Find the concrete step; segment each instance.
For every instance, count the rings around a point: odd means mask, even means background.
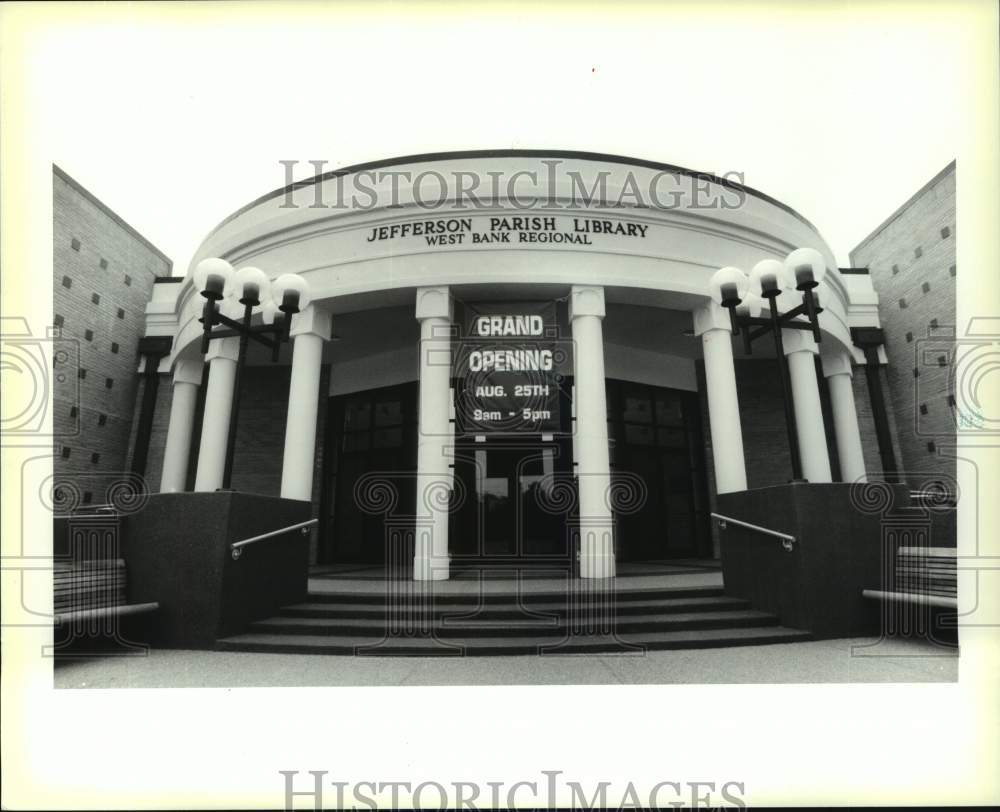
[[[599,594],[593,588],[576,586],[580,581],[575,581],[570,589],[558,591],[535,591],[510,589],[494,591],[485,586],[468,592],[439,592],[411,581],[401,589],[397,589],[392,599],[397,604],[415,603],[423,605],[431,595],[436,605],[515,605],[526,600],[537,604],[556,603],[566,604],[568,593],[587,597]],[[676,598],[719,597],[725,595],[722,586],[701,587],[633,589],[615,589],[614,599],[619,603],[650,600],[668,600]],[[385,591],[374,590],[363,592],[332,592],[310,591],[307,598],[307,603],[385,605],[388,599]]]
[[[499,638],[370,637],[323,635],[304,635],[263,632],[251,632],[219,640],[216,645],[218,650],[275,653],[328,654],[371,656],[496,656],[621,653],[634,655],[646,650],[692,649],[773,644],[811,640],[809,632],[778,626],[756,626],[747,628],[693,629],[599,636],[568,637],[559,635],[540,637],[511,636]]]
[[[468,605],[434,603],[431,609],[424,603],[409,602],[397,604],[341,603],[314,601],[292,605],[282,609],[280,613],[284,617],[316,618],[384,619],[389,612],[394,617],[411,613],[429,613],[435,617],[447,616],[455,619],[466,616],[479,620],[522,620],[541,612],[545,617],[562,616],[569,611],[568,602],[535,602],[532,595],[525,595],[520,603],[473,602]],[[723,596],[613,601],[616,616],[647,614],[651,612],[668,613],[698,611],[718,611],[748,608],[748,602],[742,599]],[[598,602],[597,607],[607,605]]]
[[[546,636],[566,633],[566,618],[524,618],[516,620],[491,620],[446,618],[433,621],[413,615],[391,624],[382,619],[321,618],[276,617],[252,623],[249,632],[306,635],[322,635],[379,637],[395,630],[409,634],[427,632],[445,638],[487,637]],[[687,629],[708,629],[776,625],[777,620],[773,614],[751,610],[729,610],[620,616],[608,625],[599,617],[586,629],[614,628],[620,633],[638,633]]]

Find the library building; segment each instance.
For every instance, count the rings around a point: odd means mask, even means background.
[[[148,244],[144,249],[159,265],[142,279],[130,346],[129,419],[121,421],[121,464],[146,484],[122,504],[96,496],[57,519],[56,542],[78,566],[96,537],[112,544],[121,582],[117,614],[136,612],[152,645],[262,651],[416,653],[530,653],[547,644],[570,651],[640,645],[665,648],[766,643],[877,633],[888,611],[946,641],[955,606],[955,464],[934,451],[955,424],[947,364],[922,364],[927,349],[954,341],[932,328],[954,324],[954,164],[871,234],[842,268],[817,228],[788,205],[730,178],[640,159],[566,151],[494,150],[420,155],[368,163],[294,180],[311,162],[284,162],[289,183],[249,203],[209,231],[182,276]],[[576,600],[608,610],[608,628],[572,629]],[[401,618],[416,605],[429,607],[420,635]],[[109,607],[65,606],[69,621]],[[538,624],[538,607],[552,609],[556,624]],[[448,623],[438,610],[450,604],[464,614]]]

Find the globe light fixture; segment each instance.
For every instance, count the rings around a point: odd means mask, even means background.
[[[233,296],[242,304],[255,307],[268,298],[270,280],[264,272],[257,268],[248,266],[241,269],[235,273],[233,283]]]
[[[720,269],[714,273],[710,281],[710,287],[713,299],[720,305],[727,308],[736,306],[747,295],[749,282],[748,278],[739,268],[728,266]]]
[[[797,290],[803,291],[815,288],[822,281],[826,274],[826,265],[821,254],[817,250],[810,248],[800,248],[791,252],[786,259],[784,265],[789,278],[794,284]]]
[[[219,258],[207,258],[199,262],[194,272],[193,279],[196,288],[203,297],[212,301],[218,301],[228,294],[231,281],[234,275],[233,267],[227,262]]]
[[[272,300],[279,310],[287,314],[293,314],[305,309],[311,303],[311,298],[308,284],[305,279],[295,274],[283,274],[276,279],[272,286]]]
[[[784,264],[778,260],[766,259],[756,264],[750,272],[750,289],[764,299],[772,299],[781,294],[783,290],[788,289],[788,280]]]
[[[307,281],[294,274],[284,274],[272,283],[264,271],[250,265],[235,272],[229,263],[219,258],[209,258],[198,262],[193,277],[194,285],[205,299],[202,318],[203,329],[201,347],[202,354],[206,354],[212,340],[239,337],[239,346],[233,388],[222,488],[229,489],[231,481],[240,396],[240,382],[250,340],[271,349],[272,362],[278,361],[281,345],[290,341],[291,318],[311,302]],[[254,325],[252,321],[255,308],[261,309],[261,323]]]
[[[272,299],[268,298],[262,302],[261,309],[261,318],[263,323],[267,325],[275,325],[276,319],[280,319],[282,315]]]

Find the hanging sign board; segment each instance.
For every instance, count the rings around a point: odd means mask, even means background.
[[[457,430],[466,434],[488,434],[557,433],[560,428],[560,395],[571,350],[571,341],[560,339],[555,302],[465,303],[461,335],[455,345],[456,415]]]

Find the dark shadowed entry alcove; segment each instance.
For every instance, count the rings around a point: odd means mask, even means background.
[[[321,506],[319,563],[385,563],[387,543],[393,543],[385,527],[394,517],[412,516],[414,511],[416,457],[418,385],[414,382],[329,398]],[[359,488],[377,481],[385,481],[398,496],[389,513],[373,510],[372,493],[359,493]],[[407,561],[412,559],[412,549],[393,551],[393,560]]]
[[[392,561],[407,566],[412,556],[412,536],[401,527],[414,514],[418,391],[416,382],[330,398],[328,407],[321,510],[320,563],[385,563],[390,544]],[[701,418],[695,393],[608,379],[608,432],[612,450],[612,473],[625,483],[642,480],[645,498],[618,513],[616,520],[617,555],[623,562],[711,556]],[[450,520],[449,549],[455,563],[483,561],[570,561],[576,555],[568,525],[576,520],[571,436],[530,435],[501,438],[457,437],[455,450],[456,506]],[[361,493],[361,486],[379,481],[391,484],[396,500],[388,511],[373,510],[374,493]],[[570,406],[562,410],[570,427]]]
[[[630,479],[639,478],[646,486],[645,497],[637,507],[626,507],[616,515],[616,557],[622,561],[657,560],[670,558],[711,557],[711,541],[709,529],[709,512],[700,411],[696,393],[616,380],[607,380],[608,432],[611,443],[612,476],[620,472]]]

